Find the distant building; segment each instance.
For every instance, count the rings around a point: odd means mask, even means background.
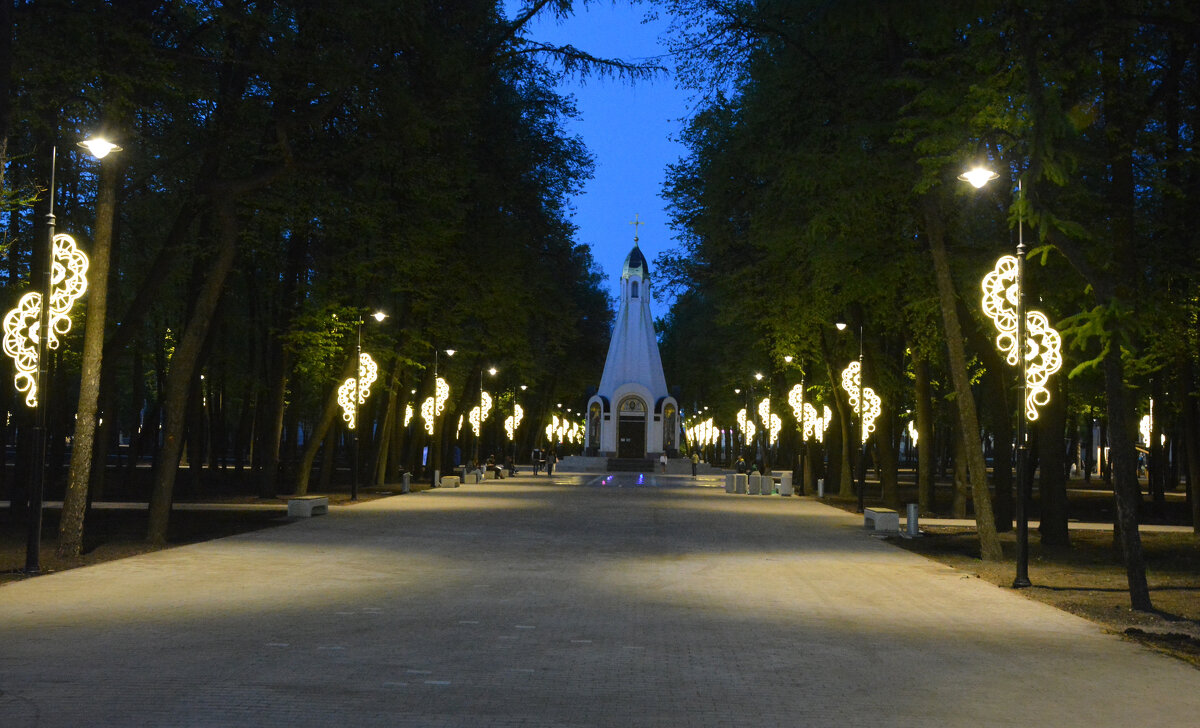
[[[620,304],[598,392],[588,402],[587,433],[587,451],[589,455],[625,458],[656,458],[665,452],[669,456],[676,456],[679,447],[680,419],[677,401],[668,393],[650,309],[650,277],[648,265],[635,236],[633,248],[626,258],[621,278]]]

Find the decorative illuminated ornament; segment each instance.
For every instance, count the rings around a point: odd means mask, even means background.
[[[737,420],[740,430],[747,441],[752,440],[755,436],[757,429],[756,425],[752,420],[747,418],[747,410],[744,408],[737,413]]]
[[[425,423],[425,429],[428,434],[434,435],[435,413],[435,401],[433,396],[425,399],[421,406],[421,416]]]
[[[757,410],[760,420],[763,424],[764,428],[770,428],[771,424],[770,399],[769,397],[762,399],[758,406]]]
[[[1141,418],[1139,425],[1139,432],[1143,443],[1149,444],[1151,436],[1151,416],[1148,414]]]
[[[1038,407],[1049,403],[1050,393],[1045,386],[1050,376],[1062,367],[1061,336],[1049,323],[1048,318],[1040,311],[1026,309],[1026,348],[1025,352],[1026,418],[1031,421],[1038,419]],[[1003,256],[997,262],[993,270],[984,277],[981,285],[983,294],[981,305],[984,313],[992,320],[998,332],[995,342],[1011,367],[1019,364],[1017,338],[1017,305],[1019,294],[1017,283],[1018,259],[1013,256]]]
[[[354,401],[357,390],[358,395],[358,404],[364,404],[370,393],[370,386],[378,379],[378,366],[367,352],[361,352],[359,358],[359,368],[358,373],[361,380],[361,387],[357,384],[356,379],[352,377],[345,380],[338,390],[337,400],[343,411],[343,418],[348,424],[348,429],[354,430],[356,426]]]
[[[448,384],[442,377],[437,377],[435,384],[436,405],[435,414],[439,416],[443,413],[446,402],[450,395],[450,389]]]
[[[405,405],[404,426],[406,429],[409,426],[414,415],[414,411],[411,402]]]
[[[782,420],[778,415],[772,414],[770,416],[770,431],[769,443],[773,445],[777,443],[778,437],[782,429]]]
[[[70,312],[75,301],[87,290],[88,257],[79,250],[71,236],[57,233],[52,240],[51,290],[47,344],[47,349],[57,349],[60,335],[66,334],[71,328]],[[8,312],[3,321],[4,331],[3,345],[5,353],[13,359],[15,372],[14,381],[17,391],[26,393],[26,406],[37,406],[37,389],[36,382],[41,304],[41,292],[30,292],[21,297],[16,307]]]
[[[807,441],[814,438],[819,443],[823,442],[823,437],[831,420],[832,412],[828,406],[823,406],[823,416],[819,416],[814,406],[808,403],[804,403],[805,418],[804,423],[803,439]]]
[[[804,390],[802,384],[797,384],[788,392],[788,402],[793,410],[794,416],[799,424],[803,419],[804,409]]]
[[[842,374],[841,379],[843,388],[846,392],[853,411],[860,416],[862,423],[862,442],[865,443],[869,437],[875,430],[875,421],[881,413],[881,400],[870,387],[861,387],[861,376],[859,361],[851,361]],[[864,412],[860,412],[859,393],[860,386],[865,405]]]
[[[523,410],[519,404],[514,406],[514,414],[507,417],[504,421],[504,426],[509,440],[513,440],[515,431],[519,426],[523,418]]]
[[[469,412],[469,420],[471,424],[473,433],[477,436],[480,434],[480,406],[476,406]],[[486,421],[492,405],[492,399],[490,394],[483,390],[481,397],[483,408],[482,420]]]
[[[912,444],[914,446],[918,445],[919,434],[914,421],[910,421],[907,426],[907,430]]]
[[[461,414],[457,424],[456,435],[456,439],[461,437],[461,430],[463,425],[464,419]]]

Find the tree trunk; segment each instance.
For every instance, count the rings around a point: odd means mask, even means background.
[[[967,373],[967,365],[962,333],[957,314],[957,298],[950,272],[940,213],[931,199],[926,197],[925,219],[938,289],[948,352],[948,364],[955,391],[955,402],[959,417],[959,435],[963,440],[971,486],[977,529],[980,541],[981,558],[986,561],[998,561],[1004,558],[996,528],[986,477],[986,469],[982,450],[979,444],[979,428],[975,405]]]
[[[337,395],[340,384],[353,375],[356,370],[357,361],[355,356],[351,355],[344,366],[341,377],[334,383],[316,427],[306,442],[296,474],[295,496],[307,495],[312,468],[318,452],[324,442],[321,483],[323,488],[327,488],[328,480],[325,474],[328,465],[331,471],[334,454],[334,439],[328,436],[334,432],[333,425],[339,413]]]
[[[1151,611],[1152,607],[1145,570],[1144,557],[1138,529],[1138,513],[1142,496],[1138,482],[1133,418],[1126,400],[1123,365],[1119,346],[1112,346],[1104,357],[1103,366],[1108,403],[1109,443],[1122,554],[1126,569],[1132,607],[1140,611]]]
[[[1043,546],[1064,547],[1069,545],[1067,485],[1066,480],[1066,453],[1063,442],[1067,424],[1067,396],[1061,378],[1057,378],[1049,384],[1054,393],[1048,404],[1042,408],[1038,423],[1040,474],[1039,480],[1040,522],[1039,530]]]
[[[283,346],[277,344],[272,359],[276,368],[271,387],[269,402],[265,418],[266,422],[261,435],[260,451],[262,452],[262,472],[259,477],[259,495],[264,498],[274,497],[278,489],[277,485],[280,468],[280,452],[286,403],[287,384],[291,366],[291,354]]]
[[[198,296],[194,311],[172,357],[165,388],[163,404],[166,416],[163,437],[163,447],[156,461],[152,488],[147,538],[151,543],[165,544],[175,481],[183,443],[187,401],[199,356],[207,337],[208,329],[236,255],[238,230],[232,194],[215,199],[214,211],[218,225],[219,245],[215,259]]]
[[[967,459],[964,450],[965,446],[963,438],[957,436],[954,440],[953,483],[952,518],[963,519],[967,517],[968,480]]]
[[[89,266],[90,283],[81,360],[81,378],[70,464],[61,517],[57,550],[60,557],[77,557],[82,551],[84,523],[93,464],[92,459],[99,399],[106,319],[109,264],[117,190],[121,176],[120,162],[114,159],[100,165],[96,211],[96,224]]]
[[[915,403],[917,438],[917,478],[919,511],[923,514],[933,513],[936,507],[934,487],[933,464],[937,454],[933,423],[933,412],[928,361],[924,358],[914,359],[915,385]]]

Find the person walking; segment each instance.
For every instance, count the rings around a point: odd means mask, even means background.
[[[668,463],[668,458],[665,452],[661,454],[659,459],[661,467],[663,473],[667,473]]]
[[[546,469],[548,477],[552,475],[554,467],[557,461],[557,457],[556,450],[551,449],[546,459]]]
[[[697,451],[693,451],[691,458],[692,475],[693,479],[697,477],[697,470],[699,461],[699,457]]]

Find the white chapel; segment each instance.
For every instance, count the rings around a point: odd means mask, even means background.
[[[588,401],[587,438],[587,454],[613,458],[657,458],[665,452],[669,457],[677,455],[680,423],[678,402],[668,393],[650,309],[650,275],[648,265],[635,236],[633,248],[625,260],[621,277],[619,307],[598,391]]]

